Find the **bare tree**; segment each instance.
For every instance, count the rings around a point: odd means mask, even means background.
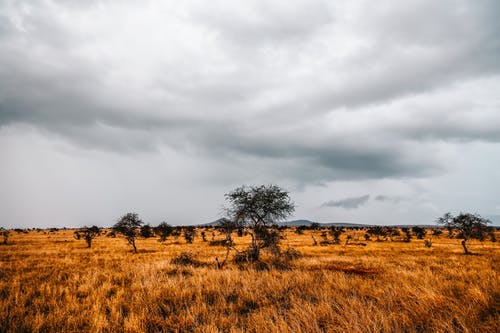
[[[143,222],[136,213],[127,213],[121,217],[117,223],[113,226],[113,230],[117,233],[123,234],[127,240],[129,244],[133,246],[134,253],[137,253],[137,249],[135,243],[135,241],[139,233],[140,228]]]
[[[486,236],[489,229],[487,224],[492,222],[487,219],[483,218],[479,214],[464,213],[460,213],[458,216],[454,217],[448,212],[441,217],[437,219],[437,223],[443,225],[450,230],[454,230],[458,231],[457,237],[463,239],[461,243],[464,250],[464,254],[470,254],[470,251],[467,249],[466,242],[471,239],[477,239],[482,241]]]
[[[79,229],[74,232],[74,236],[77,240],[84,239],[87,244],[87,248],[91,248],[93,239],[99,236],[100,232],[101,232],[100,228],[94,225],[94,226],[89,227],[85,226]]]

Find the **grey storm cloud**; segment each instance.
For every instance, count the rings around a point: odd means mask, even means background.
[[[459,140],[499,142],[500,107],[496,93],[499,87],[500,55],[500,5],[495,1],[413,1],[402,3],[333,4],[326,1],[312,2],[306,0],[271,4],[267,1],[215,2],[205,7],[196,2],[169,3],[140,7],[133,2],[91,2],[83,6],[64,1],[34,2],[5,2],[0,5],[0,127],[26,124],[85,148],[114,151],[125,154],[156,151],[161,146],[207,158],[243,164],[247,161],[260,164],[258,171],[301,183],[346,179],[426,176],[441,172],[446,162],[434,141]],[[455,99],[457,93],[472,88],[481,99]],[[488,87],[489,95],[475,88],[478,80]]]
[[[401,202],[402,201],[406,200],[406,198],[401,196],[379,195],[378,195],[374,197],[374,200],[382,202],[386,202],[396,204]]]
[[[351,197],[338,200],[333,200],[322,203],[320,207],[324,208],[325,207],[338,207],[346,209],[356,209],[362,206],[367,203],[370,197],[370,195],[367,195],[369,194],[357,197]]]

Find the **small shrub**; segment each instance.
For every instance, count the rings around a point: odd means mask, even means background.
[[[334,242],[335,244],[339,244],[340,242],[340,235],[346,231],[341,227],[337,227],[333,226],[331,227],[330,228],[330,235],[334,238]]]
[[[291,247],[288,247],[282,254],[283,258],[288,261],[290,261],[298,259],[302,257],[302,254],[297,250]]]
[[[186,243],[190,244],[193,243],[196,232],[195,228],[191,226],[188,226],[184,228],[184,237],[186,241]]]
[[[225,246],[223,247],[230,245],[230,242],[226,239],[219,239],[217,240],[213,240],[209,242],[209,246]]]
[[[188,252],[182,252],[181,254],[171,260],[171,263],[176,265],[185,266],[189,266],[198,267],[206,265],[202,262],[197,260],[192,253]]]
[[[432,230],[432,235],[438,237],[444,232],[440,229],[436,229],[438,228]]]

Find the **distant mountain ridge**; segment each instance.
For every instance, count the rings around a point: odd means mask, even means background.
[[[291,227],[294,226],[309,226],[314,223],[319,223],[320,226],[325,227],[335,226],[348,227],[365,227],[370,225],[364,224],[355,223],[343,222],[321,223],[303,219],[299,219],[299,220],[286,221],[286,222],[279,223],[279,225],[283,225]]]
[[[322,227],[329,227],[333,226],[340,227],[358,227],[358,228],[375,226],[379,224],[365,224],[361,223],[341,222],[330,222],[326,223],[316,222],[310,220],[304,219],[296,219],[298,220],[293,220],[277,223],[280,225],[290,227],[305,226],[309,226],[314,223],[318,223]],[[422,227],[431,228],[439,227],[438,225],[430,224],[400,224],[398,225],[380,225],[378,226],[400,227],[398,228],[407,227],[411,227],[418,226]],[[198,226],[217,226],[220,222],[224,220],[224,218],[221,218],[214,221],[207,223],[201,224]]]

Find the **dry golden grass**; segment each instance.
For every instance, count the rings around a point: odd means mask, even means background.
[[[434,238],[432,248],[425,248],[422,240],[414,240],[410,243],[368,241],[366,246],[345,245],[312,246],[311,231],[299,236],[288,230],[282,247],[292,246],[302,253],[303,257],[293,262],[291,270],[272,268],[268,270],[242,269],[231,263],[220,270],[216,269],[215,256],[224,257],[225,248],[209,246],[198,237],[193,244],[186,244],[181,238],[161,244],[155,239],[137,239],[138,253],[134,255],[124,239],[104,237],[95,238],[92,249],[87,249],[84,241],[74,240],[70,230],[54,232],[11,233],[10,244],[0,246],[0,332],[317,332],[500,332],[500,243],[484,242],[471,242],[470,249],[478,255],[464,256],[458,239]],[[186,251],[191,252],[196,259],[207,264],[197,267],[174,265],[170,260]],[[242,248],[250,239],[234,237],[238,247]],[[207,231],[207,238],[212,239],[211,231]]]

